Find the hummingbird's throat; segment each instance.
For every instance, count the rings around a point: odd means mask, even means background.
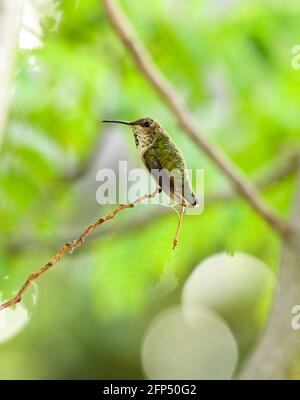
[[[133,128],[133,132],[135,141],[136,147],[141,150],[144,150],[153,144],[155,140],[155,134],[151,132],[147,131],[147,133],[142,127],[138,126],[134,126]]]

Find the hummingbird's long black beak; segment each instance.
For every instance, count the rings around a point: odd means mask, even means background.
[[[116,123],[128,125],[132,125],[133,123],[128,121],[122,120],[102,120],[103,123]]]

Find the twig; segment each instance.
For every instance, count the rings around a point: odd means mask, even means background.
[[[49,269],[54,265],[69,251],[73,250],[79,246],[84,243],[85,239],[94,231],[96,227],[113,218],[121,211],[128,208],[132,208],[143,201],[143,200],[153,198],[159,191],[158,187],[153,193],[144,195],[140,197],[133,202],[128,204],[120,204],[117,208],[107,215],[98,219],[95,223],[90,224],[86,230],[81,234],[79,238],[71,242],[67,242],[55,255],[52,259],[40,268],[34,272],[30,274],[19,291],[18,292],[15,297],[8,301],[7,301],[0,305],[0,311],[11,306],[20,302],[25,292],[31,284],[32,282],[36,280]]]
[[[231,161],[221,151],[216,149],[202,133],[197,126],[198,122],[194,116],[189,110],[183,98],[177,93],[172,85],[163,75],[157,67],[149,53],[132,30],[129,22],[113,0],[101,0],[114,29],[116,33],[125,45],[140,71],[160,95],[177,119],[178,122],[186,132],[193,140],[219,168],[227,177],[235,189],[262,218],[275,230],[284,238],[292,231],[290,225],[283,220],[266,204],[257,189]]]

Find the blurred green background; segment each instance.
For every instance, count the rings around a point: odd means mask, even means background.
[[[165,105],[137,70],[115,34],[99,1],[28,1],[26,21],[22,23],[20,42],[11,85],[13,96],[1,150],[0,173],[0,289],[3,298],[9,298],[20,286],[29,273],[45,263],[62,244],[77,237],[89,223],[108,212],[110,208],[96,203],[96,174],[99,168],[117,168],[119,160],[127,160],[133,169],[141,165],[131,132],[125,128],[103,126],[98,122],[103,118],[134,119],[148,115],[158,119],[173,137],[184,154],[189,168],[205,168],[205,196],[230,188],[226,180],[182,131]],[[98,233],[72,254],[66,257],[38,281],[36,304],[32,304],[33,287],[23,299],[31,314],[29,323],[14,337],[0,344],[0,379],[145,378],[141,360],[141,349],[149,324],[161,311],[180,303],[182,288],[195,267],[207,257],[222,252],[233,255],[237,252],[249,253],[262,261],[276,274],[282,245],[274,232],[240,199],[205,206],[202,215],[185,217],[178,249],[172,251],[172,239],[178,216],[158,206],[148,206],[126,211],[99,229]],[[294,1],[149,0],[137,1],[123,0],[119,2],[161,70],[184,96],[208,138],[225,151],[252,179],[277,166],[277,160],[299,145],[300,71],[291,67],[292,49],[299,41],[300,5]],[[235,305],[222,315],[237,339],[243,332],[243,341],[238,340],[239,367],[254,343],[268,313],[269,290],[257,296],[257,287],[253,287],[248,300],[236,296]],[[295,178],[288,176],[264,191],[264,196],[282,216],[289,216]],[[244,310],[255,310],[255,317],[245,318]],[[224,296],[230,295],[230,286]]]

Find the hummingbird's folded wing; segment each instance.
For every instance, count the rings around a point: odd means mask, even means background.
[[[197,200],[194,194],[190,183],[189,178],[184,168],[175,168],[170,170],[170,165],[164,165],[163,158],[160,158],[153,154],[150,156],[142,157],[144,163],[146,167],[155,180],[158,185],[169,197],[176,204],[187,206],[191,206],[195,207],[197,204]]]

